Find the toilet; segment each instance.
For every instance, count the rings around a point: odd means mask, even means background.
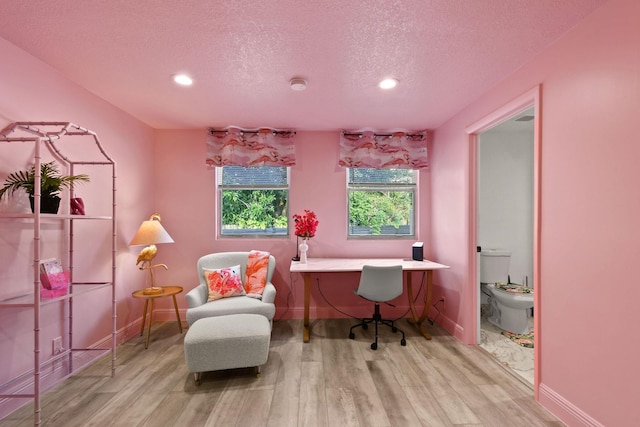
[[[483,249],[480,254],[480,280],[482,288],[491,295],[489,302],[491,306],[491,314],[487,321],[503,330],[517,334],[524,334],[529,333],[528,318],[528,312],[534,305],[534,295],[532,289],[519,285],[509,283],[509,265],[511,253],[505,250],[493,249]]]

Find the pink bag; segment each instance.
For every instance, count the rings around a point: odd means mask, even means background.
[[[74,215],[85,215],[84,204],[83,200],[81,198],[77,197],[78,198],[71,198],[70,200],[70,204],[71,214]]]

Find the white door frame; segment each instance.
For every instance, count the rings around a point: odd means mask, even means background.
[[[477,217],[478,213],[477,189],[478,177],[478,135],[511,118],[515,115],[529,108],[534,107],[535,114],[534,125],[534,157],[533,174],[534,178],[533,201],[533,266],[534,306],[534,398],[538,400],[538,388],[540,376],[540,337],[543,332],[540,327],[540,303],[541,299],[540,266],[540,218],[541,184],[540,176],[541,168],[541,84],[527,92],[469,126],[465,129],[469,137],[469,225],[468,263],[470,280],[466,294],[471,302],[472,318],[472,327],[475,332],[479,330],[479,315],[478,258],[476,250],[478,243]],[[477,333],[473,333],[474,340],[477,346]]]

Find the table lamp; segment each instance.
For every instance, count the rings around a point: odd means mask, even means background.
[[[145,288],[142,292],[147,295],[154,295],[162,293],[162,288],[155,286],[153,271],[154,268],[160,267],[169,268],[164,264],[158,264],[152,265],[152,261],[157,252],[156,244],[165,243],[173,243],[174,241],[161,224],[161,219],[158,213],[154,213],[149,219],[143,222],[129,244],[129,246],[148,245],[143,249],[139,253],[136,264],[140,270],[148,270],[150,274],[150,279],[151,287]]]

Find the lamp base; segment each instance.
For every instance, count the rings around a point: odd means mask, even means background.
[[[143,289],[143,293],[145,295],[157,295],[162,294],[163,290],[163,288],[159,287],[151,287]]]

